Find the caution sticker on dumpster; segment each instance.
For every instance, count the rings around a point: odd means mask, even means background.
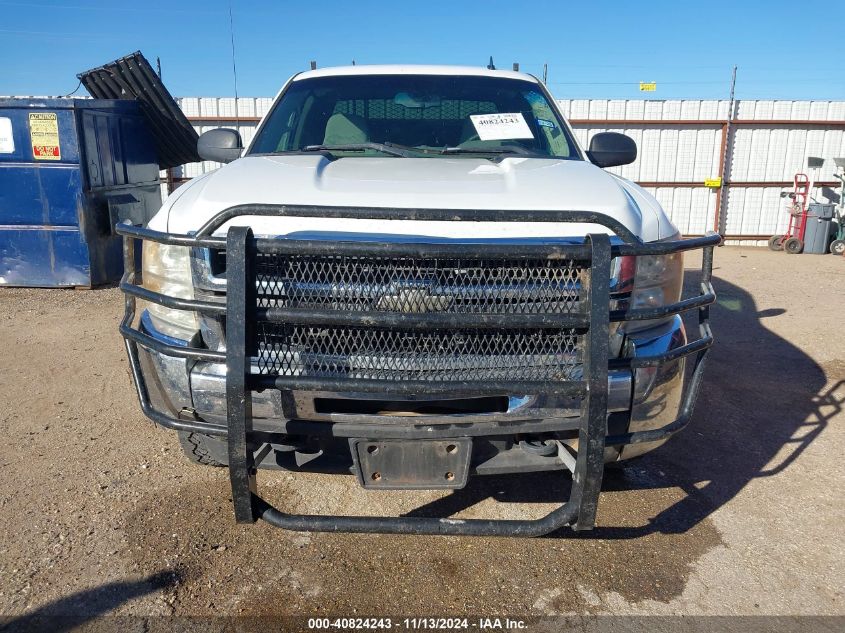
[[[61,160],[61,152],[60,147],[57,114],[48,112],[42,113],[31,112],[29,118],[30,134],[34,160]]]

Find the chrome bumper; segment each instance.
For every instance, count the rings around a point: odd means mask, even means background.
[[[374,424],[421,425],[526,423],[525,432],[531,432],[538,423],[572,415],[572,409],[566,398],[543,394],[508,394],[508,406],[505,412],[471,414],[402,416],[385,414],[367,416],[320,412],[314,403],[317,398],[360,400],[377,398],[371,393],[304,391],[293,391],[290,398],[283,399],[280,390],[266,390],[252,395],[255,430],[272,433],[286,433],[288,421],[341,423],[354,421]],[[178,358],[141,347],[139,351],[140,366],[153,406],[181,419],[197,419],[226,424],[226,364]],[[685,357],[651,367],[611,370],[608,375],[608,413],[629,413],[628,433],[660,428],[678,418],[682,407]],[[676,315],[664,324],[628,336],[632,356],[652,357],[662,355],[686,344],[687,338],[681,317]],[[622,460],[637,456],[662,444],[665,440],[627,445],[621,452]],[[606,461],[613,461],[621,457],[618,448],[606,452]],[[148,330],[147,334],[156,338],[156,333]],[[376,397],[382,400],[388,397],[383,394]],[[508,424],[508,434],[514,429]]]

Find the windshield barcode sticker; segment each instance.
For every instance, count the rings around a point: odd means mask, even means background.
[[[518,113],[505,113],[474,115],[469,116],[481,141],[490,140],[529,139],[534,137],[522,114]]]

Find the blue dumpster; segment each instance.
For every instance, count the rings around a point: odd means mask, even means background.
[[[138,224],[146,222],[161,206],[158,160],[148,124],[137,101],[87,99],[12,98],[0,100],[0,285],[53,287],[68,286],[88,287],[118,280],[122,274],[121,241],[113,232],[115,222],[129,219]]]

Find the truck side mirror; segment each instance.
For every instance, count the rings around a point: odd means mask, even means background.
[[[235,130],[224,128],[218,128],[203,133],[199,138],[197,144],[197,150],[200,157],[204,160],[214,161],[224,163],[228,163],[233,161],[240,157],[243,147],[242,141],[239,133]]]
[[[603,132],[593,136],[587,154],[593,163],[602,168],[628,164],[635,162],[637,155],[637,149],[635,141],[631,138],[623,134],[612,132]]]

